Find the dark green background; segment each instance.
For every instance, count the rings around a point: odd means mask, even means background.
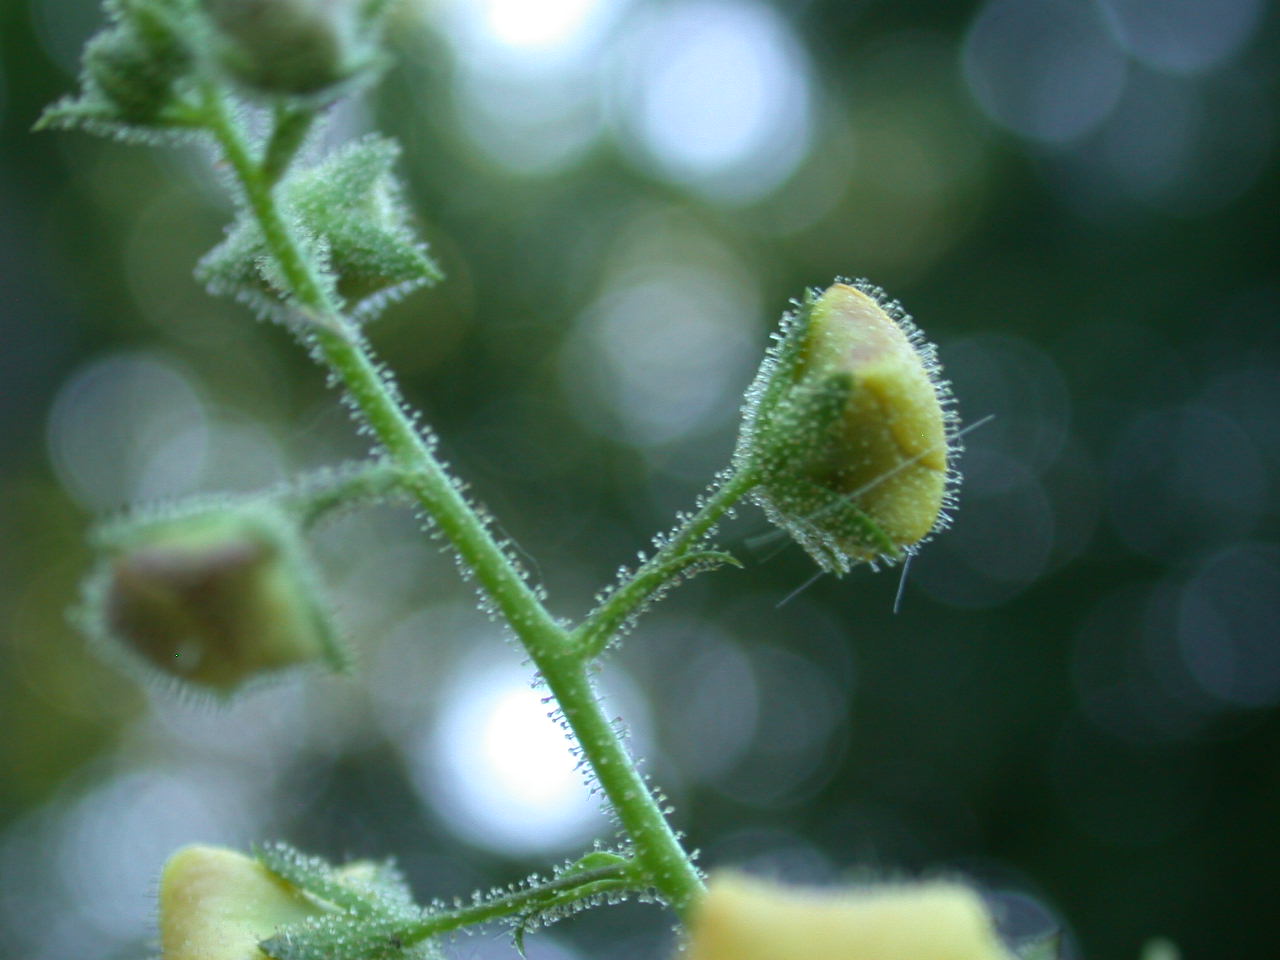
[[[790,297],[839,275],[868,276],[902,300],[949,362],[964,419],[997,416],[969,437],[974,486],[963,490],[956,528],[924,552],[896,617],[894,573],[822,579],[778,609],[813,571],[798,548],[776,552],[754,507],[724,531],[747,568],[709,576],[671,600],[618,656],[649,701],[651,771],[673,789],[678,821],[709,866],[734,862],[789,879],[828,881],[868,867],[876,876],[965,873],[989,887],[1030,929],[1060,917],[1076,956],[1133,958],[1149,936],[1168,935],[1192,957],[1270,957],[1280,798],[1280,342],[1276,242],[1277,16],[1264,2],[1253,37],[1218,67],[1173,79],[1123,53],[1129,87],[1158,91],[1132,108],[1143,123],[1105,125],[1066,144],[1035,143],[987,118],[966,86],[961,50],[982,5],[829,1],[777,5],[810,57],[816,108],[812,152],[786,186],[753,204],[724,204],[665,180],[607,131],[568,167],[522,177],[481,154],[460,126],[450,84],[466,66],[437,32],[401,23],[398,65],[371,102],[376,125],[405,142],[406,198],[450,279],[392,308],[370,336],[442,437],[445,455],[537,564],[557,612],[570,616],[692,498],[732,450],[734,423],[725,415],[668,442],[635,443],[608,419],[609,372],[583,335],[598,304],[641,255],[694,281],[655,306],[675,357],[683,355],[681,300],[703,273],[744,283],[739,335],[760,345]],[[108,824],[163,803],[167,783],[137,772],[184,769],[217,747],[217,718],[198,703],[148,722],[149,697],[91,655],[63,617],[90,557],[81,539],[93,516],[51,464],[51,408],[80,371],[110,355],[158,357],[185,376],[224,424],[260,423],[290,470],[361,454],[315,371],[285,333],[199,291],[189,271],[229,216],[198,151],[141,150],[74,134],[30,134],[40,107],[73,87],[24,0],[6,0],[0,11],[0,953],[12,956],[138,956],[148,931],[101,933],[90,908],[102,891],[74,878],[112,876],[110,867],[79,868]],[[379,676],[405,674],[434,703],[459,642],[490,644],[493,658],[517,658],[480,619],[420,640],[439,649],[387,668],[399,622],[425,605],[467,601],[447,559],[402,545],[409,519],[389,512],[327,531],[320,547],[361,658],[382,665],[367,681],[320,681],[298,749],[200,776],[244,777],[264,830],[333,857],[399,855],[424,898],[517,879],[542,863],[471,850],[417,800],[387,726],[369,720]],[[717,780],[697,777],[698,708],[711,718],[734,697],[693,670],[710,637],[746,653],[757,670],[761,727],[745,760]],[[629,907],[565,923],[552,934],[591,958],[664,956],[668,922],[651,908]],[[817,706],[770,663],[839,693],[812,769],[787,781],[788,737]],[[1159,151],[1172,89],[1194,106],[1177,164]],[[201,490],[238,483],[233,453],[192,481]],[[128,455],[129,425],[106,423],[100,456]],[[190,713],[207,733],[166,740],[155,731]],[[459,956],[494,956],[496,934],[458,944]],[[400,545],[390,567],[363,565],[383,541]],[[793,224],[809,187],[833,199]],[[1026,14],[1056,30],[1052,3]],[[248,706],[271,717],[270,691]]]

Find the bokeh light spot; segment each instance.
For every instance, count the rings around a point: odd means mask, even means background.
[[[937,601],[962,608],[977,609],[1003,604],[1045,573],[1053,544],[1055,522],[1054,511],[1041,481],[1025,463],[1004,453],[974,445],[965,454],[960,464],[964,479],[953,527],[923,550],[911,565],[909,579]]]
[[[1246,433],[1232,419],[1206,406],[1191,405],[1139,415],[1118,443],[1111,459],[1109,494],[1111,522],[1129,546],[1142,553],[1163,558],[1177,558],[1187,551],[1249,535],[1267,503],[1267,477],[1262,457]]]
[[[1274,147],[1275,121],[1255,80],[1245,76],[1191,78],[1134,70],[1115,109],[1094,135],[1079,143],[1056,164],[1078,199],[1090,200],[1100,216],[1114,215],[1117,198],[1134,200],[1179,217],[1200,216],[1223,207],[1252,187],[1265,169]]]
[[[756,285],[725,248],[691,228],[681,232],[682,219],[657,218],[637,231],[640,236],[620,245],[629,261],[580,320],[575,335],[568,340],[559,370],[567,393],[575,398],[574,411],[587,423],[608,437],[623,436],[640,446],[657,447],[710,432],[736,417],[742,391],[759,356],[755,323],[760,307]]]
[[[963,44],[963,70],[972,92],[982,109],[997,123],[1028,139],[1051,144],[1067,143],[1086,134],[1103,121],[1115,105],[1125,85],[1126,69],[1124,54],[1115,46],[1098,11],[1091,4],[1062,0],[989,0],[973,21]]]
[[[942,345],[946,377],[952,382],[955,395],[962,398],[965,408],[994,418],[966,438],[967,447],[996,449],[1010,456],[1020,457],[1040,471],[1054,461],[1067,439],[1070,422],[1070,403],[1067,388],[1055,360],[1028,340],[1000,334],[982,334]]]
[[[549,718],[544,692],[530,688],[528,671],[516,666],[495,666],[485,660],[463,666],[444,692],[437,721],[420,729],[411,757],[413,779],[433,807],[462,838],[478,846],[508,855],[535,854],[564,850],[600,834],[606,826],[599,804],[590,797],[566,732]],[[626,714],[633,730],[645,724],[638,697],[624,692],[619,698],[627,704],[609,712]],[[611,674],[609,700],[626,684],[616,671]]]
[[[575,161],[594,142],[602,126],[596,79],[600,50],[625,4],[622,0],[487,0],[481,3],[455,2],[432,12],[457,56],[452,91],[457,121],[470,140],[492,161],[521,175],[547,175]]]
[[[1178,643],[1188,670],[1206,692],[1226,703],[1243,708],[1264,708],[1280,703],[1280,546],[1269,544],[1246,544],[1232,547],[1209,559],[1183,589],[1178,616]]]
[[[480,5],[485,24],[498,41],[513,47],[542,47],[553,46],[564,42],[580,30],[598,4],[597,0],[486,0]]]
[[[689,187],[711,199],[739,203],[761,198],[783,182],[806,155],[809,146],[812,104],[810,68],[806,54],[783,19],[771,8],[755,2],[708,0],[664,5],[639,29],[622,57],[617,84],[617,119],[627,142],[640,161],[666,179]]]
[[[113,509],[142,498],[152,499],[191,493],[199,482],[209,444],[207,411],[190,376],[170,361],[149,353],[121,353],[95,361],[73,374],[56,397],[48,424],[48,441],[54,466],[65,489],[83,505],[95,510]]]
[[[778,648],[760,648],[751,653],[755,674],[768,679],[759,692],[759,714],[751,746],[741,763],[717,783],[718,788],[736,801],[762,807],[792,803],[820,788],[842,758],[843,742],[839,740],[848,706],[848,693],[837,684],[831,673],[807,658]]]
[[[465,54],[479,57],[493,66],[494,60],[505,60],[508,65],[582,57],[596,42],[626,4],[625,0],[477,0],[454,0],[431,14],[439,18],[453,43]]]
[[[1196,73],[1216,67],[1233,57],[1251,40],[1261,20],[1265,5],[1264,0],[1101,0],[1118,40],[1131,55],[1148,66],[1176,73]]]

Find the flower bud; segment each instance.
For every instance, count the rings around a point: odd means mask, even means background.
[[[691,917],[687,960],[1012,960],[1000,942],[981,899],[966,887],[952,883],[874,886],[844,890],[804,890],[779,886],[731,874],[715,877]]]
[[[163,960],[265,960],[257,945],[286,924],[302,921],[321,912],[319,907],[291,885],[271,874],[258,861],[232,850],[208,846],[188,846],[171,855],[162,872],[159,894],[159,925]]]
[[[114,25],[94,36],[86,46],[84,56],[84,74],[91,89],[108,104],[121,122],[144,126],[154,123],[174,100],[174,85],[189,69],[191,56],[181,37],[178,20],[165,2],[156,0],[150,3],[133,3],[117,8]]]
[[[89,627],[161,673],[222,694],[263,673],[306,662],[322,661],[339,670],[345,661],[316,590],[295,530],[287,520],[263,506],[240,506],[124,525],[108,536],[107,555],[88,588]]]
[[[364,24],[358,0],[205,0],[203,4],[223,43],[219,61],[229,74],[248,89],[267,95],[315,95],[348,81],[376,62],[378,52],[369,34],[369,24]]]
[[[796,313],[789,316],[750,393],[737,456],[740,467],[756,471],[761,483],[754,494],[773,521],[783,527],[826,569],[845,573],[855,562],[897,561],[945,522],[944,508],[951,504],[949,459],[958,451],[947,385],[938,378],[934,351],[896,304],[883,302],[881,291],[867,285],[838,282],[820,294],[811,293]]]

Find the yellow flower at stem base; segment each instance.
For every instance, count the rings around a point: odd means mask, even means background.
[[[232,850],[209,846],[188,846],[176,852],[167,862],[162,873],[159,898],[160,934],[163,960],[266,960],[256,944],[273,935],[280,927],[320,913],[320,908],[291,885],[277,878],[254,859]]]
[[[733,874],[716,876],[691,918],[686,960],[1012,960],[998,939],[990,917],[978,895],[962,885],[944,882],[874,886],[841,890],[787,888]]]

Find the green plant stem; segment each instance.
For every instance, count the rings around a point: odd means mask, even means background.
[[[386,449],[391,462],[408,473],[411,493],[453,545],[463,563],[515,631],[550,688],[632,842],[647,879],[678,911],[684,912],[702,887],[700,877],[601,707],[587,677],[582,657],[489,533],[406,414],[393,382],[374,362],[362,337],[341,315],[278,208],[270,183],[252,157],[244,133],[219,90],[211,86],[204,93],[206,126],[218,142],[301,313],[309,320],[304,333],[317,356],[345,387],[353,407]]]
[[[502,551],[412,424],[390,379],[376,367],[360,334],[341,316],[283,218],[270,187],[250,155],[245,138],[219,91],[211,90],[206,100],[211,128],[236,176],[267,243],[302,310],[317,322],[305,331],[317,354],[345,387],[353,406],[386,449],[391,462],[411,475],[408,486],[421,506],[439,526],[463,561],[536,659],[563,650],[566,635]]]
[[[325,470],[290,483],[277,495],[303,528],[311,527],[331,512],[366,502],[377,502],[398,494],[407,495],[410,477],[403,469],[385,461],[378,460],[335,470]]]
[[[563,666],[551,671],[543,668],[542,672],[600,785],[611,801],[618,818],[632,841],[636,858],[647,870],[649,880],[675,910],[683,916],[703,889],[701,876],[673,830],[594,692],[585,662],[573,655],[564,658]]]
[[[572,634],[571,641],[589,657],[595,657],[629,618],[668,578],[673,567],[708,534],[725,513],[758,483],[756,471],[741,467],[725,478],[697,512],[680,525],[659,550],[609,596]]]
[[[407,928],[401,936],[402,943],[407,946],[466,927],[513,915],[533,914],[559,895],[572,894],[586,897],[601,893],[638,889],[646,884],[636,876],[632,863],[567,875],[545,883],[472,905],[451,910],[430,913],[417,923]]]

